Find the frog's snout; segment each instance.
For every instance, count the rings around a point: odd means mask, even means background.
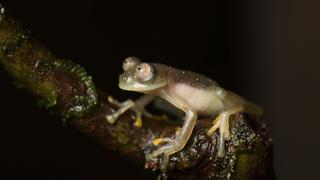
[[[124,80],[128,80],[127,76],[125,76],[125,73],[121,74],[119,77],[119,81]]]
[[[128,82],[132,81],[132,78],[129,76],[125,74],[127,73],[124,73],[119,76],[119,81],[130,83]]]
[[[133,81],[133,79],[129,76],[126,75],[126,73],[124,73],[120,75],[119,78],[119,84],[123,84],[121,85],[127,84],[131,84]]]

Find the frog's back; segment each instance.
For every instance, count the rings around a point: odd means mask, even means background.
[[[159,69],[166,69],[167,76],[170,80],[169,84],[171,84],[169,88],[174,95],[178,97],[186,103],[189,104],[187,105],[200,114],[198,115],[211,115],[218,111],[220,111],[223,109],[223,105],[222,98],[224,90],[218,86],[216,82],[200,74],[189,71],[182,70],[174,68],[164,65],[159,65],[163,67]]]
[[[161,67],[160,69],[165,69],[167,76],[173,83],[180,83],[191,86],[197,88],[209,88],[213,86],[218,86],[217,82],[216,82],[209,78],[205,76],[191,71],[183,70],[175,68],[162,64],[157,64],[155,63],[156,66]]]

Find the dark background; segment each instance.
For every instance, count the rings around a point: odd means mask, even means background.
[[[274,142],[274,157],[275,169],[278,179],[320,179],[318,168],[320,159],[318,155],[320,149],[319,132],[320,122],[317,114],[319,105],[320,49],[320,22],[319,1],[279,0],[255,1],[257,0],[195,1],[191,2],[185,1],[111,1],[77,0],[64,1],[60,0],[42,1],[1,0],[30,31],[40,41],[59,57],[69,58],[83,66],[92,76],[97,86],[123,100],[129,97],[136,97],[131,93],[120,91],[117,87],[117,81],[123,58],[134,55],[145,59],[199,72],[216,80],[223,86],[263,106],[266,110],[263,118],[269,126]],[[37,108],[33,99],[23,90],[15,88],[7,74],[0,68],[1,90],[0,97],[2,106],[1,111],[0,140],[1,146],[0,162],[5,172],[13,178],[19,176],[36,179],[95,179],[156,178],[116,154],[107,151],[84,135],[69,127],[63,127],[60,120],[51,116],[43,109]],[[0,177],[5,175],[1,172]]]

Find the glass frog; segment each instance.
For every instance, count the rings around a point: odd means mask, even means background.
[[[139,58],[133,57],[129,57],[124,60],[123,65],[124,73],[119,76],[119,87],[124,90],[139,92],[146,94],[136,101],[128,100],[122,103],[117,103],[120,107],[115,113],[105,116],[109,123],[115,123],[118,117],[126,111],[131,108],[137,113],[137,119],[135,125],[139,127],[142,125],[141,120],[141,115],[152,116],[143,108],[148,104],[153,101],[155,97],[160,97],[167,101],[177,108],[183,111],[185,115],[183,126],[178,130],[174,139],[170,138],[159,138],[153,142],[164,142],[164,144],[151,153],[146,155],[146,160],[154,159],[163,153],[163,160],[160,169],[166,172],[166,167],[169,160],[169,156],[183,149],[191,135],[199,115],[200,116],[212,116],[218,114],[213,122],[213,126],[206,132],[210,137],[218,128],[220,133],[217,156],[221,158],[225,157],[225,141],[229,141],[231,137],[229,130],[229,120],[230,116],[239,112],[246,112],[258,116],[262,115],[262,108],[248,101],[232,92],[226,90],[221,87],[214,81],[200,74],[188,71],[177,69],[163,64],[155,63],[149,63],[141,62]]]

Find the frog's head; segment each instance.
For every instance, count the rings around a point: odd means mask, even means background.
[[[161,75],[158,74],[162,72],[157,69],[157,67],[151,63],[142,63],[138,58],[134,57],[129,57],[125,59],[123,63],[123,67],[124,73],[119,76],[119,87],[124,90],[140,92],[144,92],[146,93],[155,91],[165,86],[167,83],[165,76]]]

